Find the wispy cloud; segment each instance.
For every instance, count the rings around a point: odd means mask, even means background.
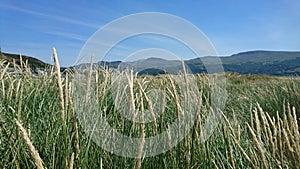
[[[47,18],[63,22],[73,24],[84,26],[92,28],[97,28],[97,30],[100,26],[101,25],[86,22],[79,20],[75,20],[70,18],[59,16],[47,14],[28,9],[22,8],[19,7],[6,4],[0,4],[0,8],[7,9],[7,10],[11,10],[24,13],[33,15]]]
[[[86,41],[87,39],[87,38],[77,34],[65,32],[59,31],[46,31],[48,32],[44,32],[48,34],[62,36],[66,38],[78,40],[82,41]]]

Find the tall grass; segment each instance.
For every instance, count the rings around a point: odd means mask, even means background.
[[[25,60],[21,66],[13,65],[20,73],[7,72],[9,64],[0,60],[0,168],[33,168],[42,166],[46,168],[195,168],[298,168],[300,164],[300,154],[299,115],[300,105],[300,82],[297,77],[293,77],[284,79],[276,77],[252,75],[242,75],[230,73],[226,74],[228,96],[225,109],[221,113],[223,118],[211,137],[204,144],[199,139],[203,133],[203,120],[211,110],[210,92],[207,75],[195,75],[199,91],[199,101],[197,119],[193,128],[185,138],[171,150],[153,157],[144,158],[142,154],[143,143],[138,148],[141,153],[137,159],[119,156],[104,150],[90,139],[87,131],[78,124],[77,116],[73,101],[74,91],[72,79],[73,73],[69,71],[65,78],[61,78],[60,72],[46,72],[34,78]],[[182,95],[176,85],[168,75],[152,76],[136,76],[132,74],[127,74],[125,94],[130,98],[129,106],[131,110],[140,110],[143,114],[147,111],[153,119],[151,123],[136,123],[126,119],[115,109],[111,95],[113,78],[110,71],[104,68],[97,68],[96,72],[89,70],[90,75],[88,83],[97,83],[87,90],[95,90],[99,107],[103,111],[103,115],[112,126],[125,135],[146,138],[165,131],[174,120],[179,117],[182,112],[180,105]],[[158,103],[152,102],[150,92],[155,88],[160,88],[162,101]],[[154,109],[158,106],[163,107],[160,117],[154,117]],[[169,132],[169,145],[163,146],[172,146],[172,136]]]

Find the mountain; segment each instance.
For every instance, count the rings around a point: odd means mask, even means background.
[[[276,51],[262,51],[259,50],[255,51],[251,51],[234,54],[230,56],[226,56],[218,57],[222,63],[225,72],[237,72],[243,74],[256,74],[277,75],[281,76],[286,75],[300,75],[300,52]],[[182,65],[181,61],[177,60],[167,60],[159,58],[153,58],[143,59],[131,62],[118,62],[118,65],[114,65],[114,68],[118,67],[122,69],[126,67],[133,68],[139,74],[162,74],[162,72],[174,73],[182,70]],[[211,68],[216,67],[216,56],[204,56],[206,57],[197,58],[183,61],[188,69],[189,69],[191,73],[206,73],[206,68],[203,63]]]
[[[234,54],[230,56],[223,56],[219,58],[222,63],[225,72],[237,72],[243,74],[256,74],[277,75],[281,76],[288,75],[300,75],[300,52],[278,51],[266,51],[259,50],[255,51],[250,51]],[[168,60],[162,59],[158,56],[140,60],[123,62],[119,61],[114,61],[110,62],[106,61],[103,61],[93,64],[99,66],[106,66],[110,68],[117,68],[121,69],[130,68],[134,69],[139,74],[151,74],[153,75],[158,74],[171,73],[175,73],[182,70],[182,62],[178,60]],[[216,56],[204,56],[206,57],[197,58],[184,61],[185,65],[191,73],[206,73],[206,69],[203,63],[213,68],[216,64],[215,62]],[[22,56],[24,62],[28,59],[28,64],[32,67],[44,67],[50,65],[39,60],[29,56]],[[20,64],[20,56],[16,54],[0,53],[0,59],[4,59],[13,64],[13,59],[15,59],[16,64]],[[69,68],[85,68],[89,66],[89,63],[85,63]]]
[[[251,51],[249,52],[245,52],[232,55],[229,57],[223,57],[221,58],[223,65],[225,71],[238,72],[244,74],[256,74],[279,75],[300,75],[300,52],[273,51]]]
[[[143,59],[135,61],[127,62],[123,62],[119,65],[119,69],[123,69],[130,68],[137,72],[139,72],[139,74],[144,74],[141,72],[146,72],[144,73],[146,74],[150,74],[152,73],[145,73],[147,72],[154,72],[154,74],[161,74],[161,72],[165,72],[165,70],[169,73],[174,73],[178,72],[181,68],[181,62],[177,60],[167,60],[159,58],[151,57],[152,58]]]
[[[28,65],[32,68],[44,68],[50,66],[49,64],[45,63],[42,61],[33,57],[27,56],[22,55],[22,62],[25,63],[26,63],[26,59],[28,63]],[[0,60],[3,59],[10,63],[12,66],[14,62],[15,59],[15,64],[17,65],[21,65],[20,59],[20,55],[18,54],[13,54],[0,52]]]

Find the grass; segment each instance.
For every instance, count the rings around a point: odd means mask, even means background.
[[[20,73],[16,74],[6,71],[6,64],[0,60],[0,168],[138,168],[297,168],[300,164],[300,138],[298,126],[300,114],[300,82],[298,77],[283,78],[258,75],[242,75],[234,73],[227,73],[227,98],[225,109],[221,112],[222,118],[214,133],[204,143],[198,142],[203,132],[203,120],[211,109],[209,84],[207,75],[193,75],[197,82],[198,106],[197,120],[187,136],[172,149],[156,156],[144,158],[141,152],[144,144],[140,144],[138,158],[121,157],[104,150],[94,142],[88,135],[88,131],[80,125],[76,117],[78,112],[75,108],[76,95],[72,84],[73,72],[68,72],[65,78],[60,78],[58,69],[54,72],[48,72],[35,77],[31,73],[26,67],[16,66]],[[113,88],[112,84],[114,80],[109,70],[99,68],[94,72],[87,70],[88,78],[86,82],[89,91],[95,91],[98,109],[101,109],[109,124],[125,135],[143,138],[153,136],[166,130],[182,112],[180,87],[168,75],[150,76],[135,76],[129,73],[124,84],[127,88],[121,92],[130,98],[128,107],[132,110],[140,110],[145,118],[145,112],[149,112],[154,121],[145,124],[133,122],[124,118],[121,113],[114,109],[112,94]],[[160,105],[151,101],[150,91],[156,88],[162,89]],[[160,117],[154,117],[155,107],[163,107]],[[169,133],[168,138],[172,144],[172,133]]]

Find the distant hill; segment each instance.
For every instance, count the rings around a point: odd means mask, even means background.
[[[27,59],[28,65],[32,68],[44,68],[48,66],[50,66],[50,64],[45,63],[40,60],[33,57],[22,55],[22,62],[25,63]],[[18,54],[13,54],[0,52],[0,60],[3,59],[10,63],[12,66],[14,62],[15,59],[15,64],[20,65],[21,65],[20,60],[20,55]]]
[[[300,52],[295,52],[275,51],[253,51],[247,52],[240,53],[227,57],[222,58],[222,60],[225,71],[229,71],[238,72],[244,74],[257,74],[280,75],[300,75]]]
[[[226,56],[220,57],[224,67],[224,71],[229,72],[237,72],[243,74],[256,74],[279,75],[300,75],[300,52],[275,51],[247,51],[249,52],[244,52],[236,54],[230,56]],[[185,61],[194,73],[200,73],[205,71],[202,61],[206,61],[213,60],[213,56],[198,58]]]
[[[278,75],[282,76],[287,75],[300,75],[300,52],[278,51],[263,51],[260,50],[256,51],[251,51],[238,53],[230,56],[225,56],[219,57],[222,62],[225,72],[237,72],[243,74],[255,74]],[[153,74],[174,73],[179,71],[182,69],[182,65],[181,61],[177,60],[168,60],[162,59],[158,57],[153,57],[151,58],[128,62],[115,61],[111,62],[102,61],[94,64],[100,66],[106,66],[110,68],[118,68],[122,69],[127,68],[133,68],[139,74]],[[217,56],[204,56],[206,57],[197,58],[183,61],[186,65],[190,69],[191,73],[206,73],[206,69],[203,63],[204,62],[210,66],[215,64],[214,60]],[[50,65],[35,58],[28,56],[22,56],[24,62],[28,59],[28,64],[32,67],[44,67]],[[15,59],[16,64],[20,64],[20,57],[18,54],[0,53],[0,59],[4,59],[13,64],[13,59]],[[77,67],[85,68],[90,65],[86,63],[69,68],[79,68]]]
[[[249,51],[236,54],[229,56],[225,56],[219,57],[223,65],[225,72],[237,72],[243,74],[255,74],[278,75],[282,76],[287,75],[300,75],[300,52],[276,51]],[[159,58],[153,58],[143,59],[131,62],[114,62],[113,67],[115,68],[119,66],[119,68],[126,67],[130,67],[141,74],[151,74],[152,71],[155,74],[159,73],[159,71],[163,70],[169,73],[179,72],[182,68],[182,62],[178,60],[167,60]],[[216,56],[207,56],[188,60],[185,60],[185,63],[188,67],[192,73],[206,73],[206,69],[203,63],[204,62],[209,66],[213,66],[217,63],[214,63]],[[106,65],[112,65],[109,61]],[[102,61],[101,64],[105,64]]]

